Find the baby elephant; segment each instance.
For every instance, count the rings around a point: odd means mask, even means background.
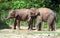
[[[17,25],[19,30],[20,28],[20,21],[27,21],[29,27],[28,28],[28,29],[32,29],[32,20],[30,14],[30,10],[28,9],[19,9],[15,10],[12,10],[10,11],[8,16],[7,19],[10,19],[15,18],[14,27],[15,30]]]
[[[47,22],[48,23],[48,30],[50,31],[51,28],[51,31],[55,31],[55,24],[56,24],[56,14],[50,9],[49,8],[31,8],[31,10],[36,10],[34,11],[34,15],[36,16],[36,20],[37,22],[36,22],[36,25],[35,24],[37,30],[41,30],[41,24],[42,22]],[[33,13],[33,12],[32,12]],[[37,15],[37,16],[36,15]]]

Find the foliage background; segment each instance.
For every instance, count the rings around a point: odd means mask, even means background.
[[[32,7],[38,8],[45,7],[52,9],[56,14],[56,20],[57,18],[56,22],[57,28],[60,28],[59,24],[60,26],[60,0],[0,0],[0,27],[2,25],[6,25],[3,23],[6,23],[9,27],[9,25],[13,25],[14,21],[14,20],[13,18],[10,22],[10,20],[4,21],[4,17],[5,18],[8,16],[9,10],[14,9],[29,8],[33,8]],[[21,22],[22,27],[23,26],[27,24],[24,22],[23,23]],[[44,26],[45,28],[46,26],[46,22]]]

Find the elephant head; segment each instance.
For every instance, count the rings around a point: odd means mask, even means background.
[[[30,15],[31,13],[31,16],[35,17],[39,15],[40,15],[38,8],[32,8],[30,9],[31,11]]]
[[[14,18],[17,16],[16,10],[10,10],[7,18],[5,19],[9,19]]]

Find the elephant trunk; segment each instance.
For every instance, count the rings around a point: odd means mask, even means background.
[[[11,18],[9,17],[8,17],[3,20],[7,20]]]
[[[6,18],[3,20],[8,20],[10,18]]]

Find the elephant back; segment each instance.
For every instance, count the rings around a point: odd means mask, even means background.
[[[40,15],[41,15],[43,20],[46,21],[50,15],[55,16],[55,14],[51,9],[47,8],[40,8],[38,9],[40,13]]]
[[[28,16],[28,13],[29,9],[18,9],[17,11],[18,15],[20,18],[20,20],[24,20],[22,21],[27,20]]]

